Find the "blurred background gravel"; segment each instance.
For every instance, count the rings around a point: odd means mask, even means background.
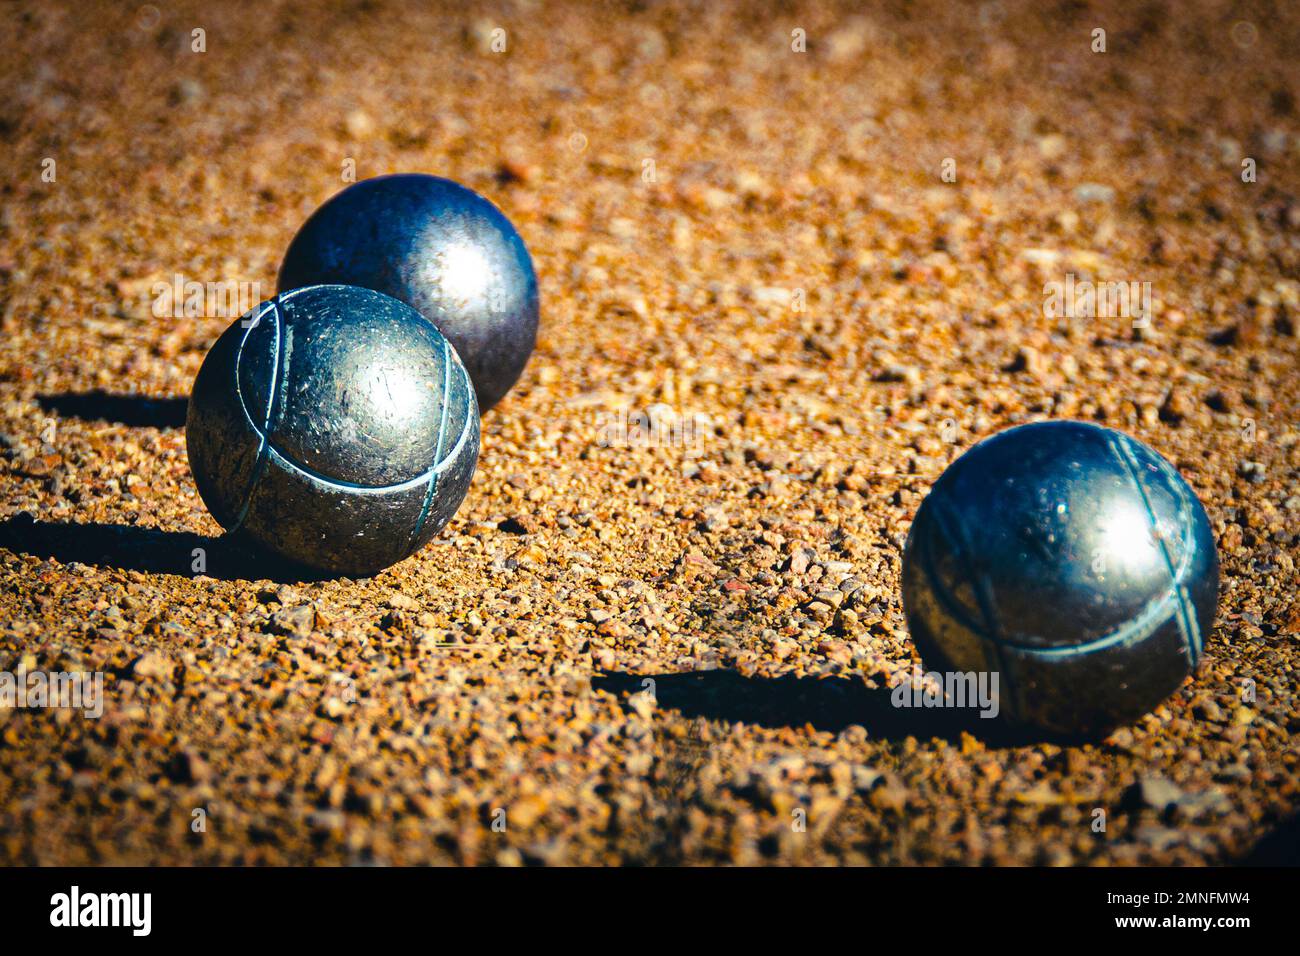
[[[1220,863],[1285,854],[1300,804],[1298,674],[1300,188],[1296,10],[1281,3],[888,3],[869,9],[738,3],[311,4],[6,3],[0,39],[0,668],[105,671],[105,714],[0,709],[0,860],[9,863]],[[518,387],[483,422],[483,455],[466,505],[431,547],[370,581],[308,580],[223,544],[186,467],[184,400],[206,350],[235,314],[156,314],[157,283],[242,281],[269,298],[287,240],[352,169],[357,179],[404,170],[448,175],[486,194],[512,219],[533,251],[543,291],[540,346]],[[1200,673],[1155,713],[1093,746],[1000,740],[946,712],[892,709],[887,684],[915,664],[897,592],[902,541],[921,497],[946,463],[993,430],[1048,416],[1090,419],[1128,431],[1170,458],[1207,504],[1224,561],[1220,619]],[[1066,278],[1151,283],[1151,321],[1046,315],[1044,285]],[[645,410],[702,423],[647,445],[620,428]]]

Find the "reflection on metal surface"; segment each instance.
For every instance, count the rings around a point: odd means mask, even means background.
[[[912,636],[928,666],[943,670],[1002,672],[1003,711],[1016,721],[1059,734],[1098,734],[1147,712],[1176,689],[1198,662],[1216,611],[1219,563],[1206,513],[1182,477],[1154,451],[1119,432],[1079,422],[1046,422],[1011,429],[974,446],[941,476],[917,512],[908,540],[903,569],[904,604]]]
[[[498,403],[520,376],[535,345],[539,308],[537,281],[529,254],[514,227],[488,200],[452,181],[428,175],[404,174],[359,181],[332,198],[313,214],[290,243],[279,272],[280,291],[321,283],[338,283],[374,289],[408,303],[435,323],[457,350],[474,383],[481,411]]]
[[[292,291],[260,306],[225,332],[206,357],[191,394],[187,424],[187,446],[198,490],[217,521],[285,558],[337,574],[370,575],[417,551],[445,525],[464,498],[478,457],[478,411],[469,377],[446,338],[410,307],[378,292],[347,286],[315,286]]]

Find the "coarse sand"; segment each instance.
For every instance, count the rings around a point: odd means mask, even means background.
[[[262,1],[224,4],[6,3],[0,37],[0,670],[103,673],[102,716],[67,709],[0,708],[0,862],[24,864],[710,864],[1203,864],[1267,858],[1294,836],[1300,801],[1300,603],[1296,598],[1300,487],[1300,170],[1300,15],[1267,3],[888,3],[873,11],[742,2],[419,4]],[[467,502],[432,546],[371,580],[314,580],[230,546],[198,497],[185,455],[185,399],[206,350],[239,312],[233,300],[272,296],[280,254],[306,215],[350,180],[402,170],[445,174],[491,197],[527,240],[542,283],[539,347],[516,389],[483,420],[482,457]],[[918,665],[904,622],[897,581],[906,529],[934,477],[978,438],[1044,417],[1089,419],[1127,431],[1173,461],[1208,507],[1223,568],[1219,621],[1199,673],[1149,716],[1085,747],[998,738],[975,720],[890,706],[888,686]],[[1063,310],[1050,302],[1067,281],[1133,295]]]

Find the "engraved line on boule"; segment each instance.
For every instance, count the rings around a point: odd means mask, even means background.
[[[410,479],[398,483],[381,486],[363,485],[351,483],[324,475],[287,456],[272,443],[268,443],[268,453],[274,457],[278,463],[314,481],[338,490],[345,490],[360,494],[379,494],[408,489],[442,473],[455,464],[460,451],[466,443],[469,430],[469,419],[467,415],[467,424],[456,444],[438,465]]]
[[[958,600],[939,576],[933,565],[934,550],[931,544],[932,532],[927,529],[927,533],[921,538],[922,550],[922,568],[930,586],[930,591],[945,608],[951,618],[978,637],[982,636],[981,623],[975,620],[969,609]],[[947,537],[951,537],[937,520],[930,518],[930,522]],[[935,511],[938,506],[932,506]]]
[[[1106,649],[1125,647],[1144,640],[1177,615],[1176,607],[1172,616],[1170,605],[1177,604],[1172,591],[1149,603],[1133,620],[1111,633],[1087,643],[1062,647],[1039,647],[1006,643],[1007,647],[1020,653],[1043,657],[1067,657],[1086,654]]]
[[[1194,622],[1193,617],[1183,599],[1184,572],[1189,564],[1194,543],[1188,540],[1190,522],[1184,521],[1184,533],[1183,550],[1179,567],[1175,568],[1141,475],[1141,467],[1126,438],[1119,440],[1107,435],[1107,441],[1112,452],[1125,468],[1136,488],[1146,510],[1148,520],[1171,580],[1170,585],[1176,620],[1190,664],[1194,669],[1200,654],[1200,639],[1199,628]],[[1174,493],[1181,498],[1181,489],[1172,481]]]
[[[441,462],[447,419],[450,405],[451,359],[449,341],[443,338],[443,355],[444,375],[439,425],[434,458],[435,463]],[[438,484],[438,475],[434,474],[429,481],[422,507],[410,537],[407,550],[411,550],[418,539],[426,522]],[[465,422],[468,424],[468,408]]]
[[[259,439],[259,447],[247,489],[240,502],[240,510],[229,531],[232,535],[241,528],[249,513],[253,494],[266,468],[270,449],[269,435],[276,405],[276,399],[280,389],[278,385],[283,376],[281,356],[282,342],[282,324],[277,298],[269,301],[245,332],[236,351],[234,366],[235,390],[247,422]],[[268,395],[264,426],[260,429],[249,413],[240,382],[240,372],[244,347],[253,331],[269,311],[274,318],[275,346],[273,352],[272,382]]]
[[[985,653],[986,664],[996,664],[998,672],[1002,675],[1006,690],[1010,691],[1017,712],[1021,711],[1023,703],[1011,679],[1011,670],[1007,665],[1004,650],[1009,645],[1003,640],[1002,631],[996,615],[996,608],[987,574],[981,570],[981,562],[975,557],[966,528],[959,514],[942,499],[936,499],[934,524],[954,546],[966,577],[974,592],[984,627],[972,629]],[[936,584],[932,563],[927,563],[927,572],[930,576],[932,587]],[[947,594],[954,604],[958,604],[955,595]],[[991,644],[993,661],[988,659]]]

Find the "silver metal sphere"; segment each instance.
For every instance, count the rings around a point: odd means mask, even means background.
[[[535,345],[539,310],[538,288],[531,257],[517,232],[503,214],[485,198],[453,181],[424,174],[401,174],[360,181],[332,197],[309,218],[291,242],[280,268],[279,291],[321,283],[338,283],[372,288],[408,303],[433,322],[454,345],[470,373],[482,412],[492,408],[518,380]]]
[[[1205,509],[1178,472],[1152,449],[1121,433],[1087,423],[1060,421],[1018,426],[978,443],[946,469],[920,507],[909,534],[903,565],[903,601],[911,634],[928,669],[999,673],[1000,710],[1011,722],[1064,736],[1096,736],[1147,713],[1175,690],[1198,663],[1217,611],[1218,559]]]
[[[479,446],[479,415],[470,379],[455,351],[437,329],[412,308],[384,294],[351,286],[323,285],[289,291],[254,308],[220,337],[203,362],[191,393],[186,428],[188,455],[200,495],[219,524],[286,558],[335,574],[371,575],[419,550],[445,525],[464,499],[476,465]]]

